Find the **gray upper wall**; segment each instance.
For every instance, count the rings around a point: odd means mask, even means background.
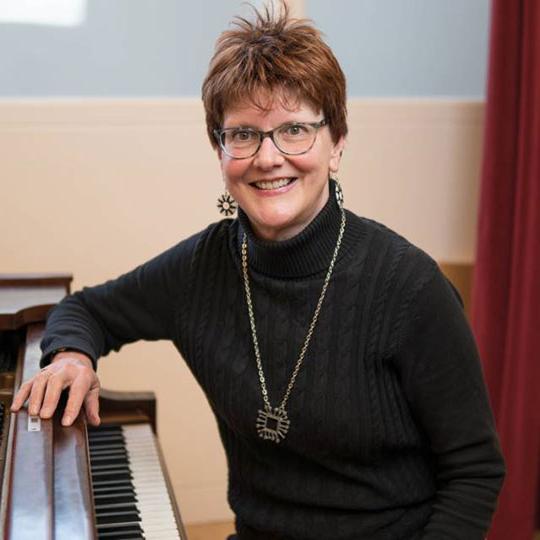
[[[306,0],[306,13],[324,33],[342,66],[347,78],[350,96],[445,96],[483,98],[485,94],[489,34],[490,0]]]
[[[227,27],[234,14],[248,15],[249,9],[239,0],[86,0],[86,16],[80,26],[64,27],[0,23],[0,96],[128,96],[198,96],[217,35]]]
[[[200,96],[200,88],[217,35],[225,28],[235,14],[248,15],[249,9],[240,0],[88,0],[85,17],[81,25],[69,27],[0,23],[0,97],[96,96],[101,97],[177,96]],[[489,0],[327,0],[305,0],[306,16],[312,18],[323,31],[341,63],[347,76],[350,96],[451,96],[484,97],[489,17]]]

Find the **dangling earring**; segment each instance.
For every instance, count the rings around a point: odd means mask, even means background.
[[[331,178],[335,183],[335,196],[338,204],[340,208],[343,208],[344,201],[344,197],[342,188],[340,183],[337,177],[331,177]]]
[[[225,217],[232,216],[236,211],[237,207],[237,203],[227,190],[218,198],[217,206],[221,214],[227,216]]]

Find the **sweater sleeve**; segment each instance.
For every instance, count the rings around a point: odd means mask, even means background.
[[[476,345],[463,311],[460,296],[437,268],[433,275],[419,291],[409,308],[402,341],[397,356],[401,379],[413,416],[428,439],[433,454],[436,479],[436,492],[431,516],[423,531],[422,540],[480,540],[484,538],[490,524],[505,471]]]
[[[175,337],[175,314],[182,295],[182,289],[186,284],[190,258],[197,235],[182,242],[146,263],[115,279],[93,287],[87,287],[65,298],[50,312],[41,346],[42,352],[41,365],[46,365],[50,360],[49,355],[54,351],[61,348],[75,349],[88,355],[96,365],[97,359],[113,350],[117,351],[125,344],[143,339],[150,340],[171,339]]]

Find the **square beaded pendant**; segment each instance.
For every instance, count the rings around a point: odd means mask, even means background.
[[[284,439],[289,429],[290,423],[285,409],[275,408],[272,410],[266,410],[268,411],[259,410],[256,425],[259,436],[264,439],[270,440],[277,443]]]

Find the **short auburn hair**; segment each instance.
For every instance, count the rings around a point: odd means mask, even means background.
[[[202,86],[202,95],[206,116],[207,133],[214,148],[218,146],[213,131],[222,127],[225,112],[228,108],[246,100],[262,110],[268,110],[272,105],[273,96],[280,96],[281,101],[293,98],[296,105],[299,101],[305,100],[318,111],[322,111],[327,122],[334,143],[347,134],[346,109],[346,85],[344,73],[330,48],[323,40],[320,31],[308,20],[290,18],[288,5],[282,0],[277,14],[273,3],[259,10],[252,6],[255,16],[253,21],[236,16],[232,21],[236,28],[225,31],[218,38],[208,72]]]

